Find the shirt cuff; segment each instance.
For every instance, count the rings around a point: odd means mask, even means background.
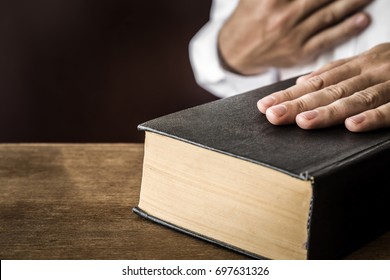
[[[226,97],[234,95],[276,82],[278,77],[278,73],[275,69],[271,69],[259,75],[251,76],[243,76],[236,74],[224,69],[219,59],[217,41],[219,31],[223,24],[223,20],[219,22],[210,22],[203,27],[194,37],[190,42],[189,51],[190,60],[192,65],[195,78],[198,84],[218,97]]]

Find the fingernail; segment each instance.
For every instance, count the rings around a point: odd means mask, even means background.
[[[358,124],[362,123],[365,119],[365,115],[363,114],[358,114],[360,115],[356,115],[349,118],[349,120],[350,120],[356,124]]]
[[[259,102],[262,106],[267,108],[272,106],[275,103],[276,99],[272,96],[268,96],[266,97],[262,98],[264,99],[259,100]]]
[[[317,117],[318,115],[318,111],[314,110],[310,111],[308,111],[298,114],[307,120],[311,120]]]
[[[279,117],[283,116],[285,113],[286,115],[287,109],[285,105],[278,105],[273,107],[272,107],[268,110],[272,110],[270,111],[275,115]]]
[[[360,28],[363,28],[367,26],[369,22],[369,19],[367,15],[363,14],[358,14],[355,19],[355,25]]]

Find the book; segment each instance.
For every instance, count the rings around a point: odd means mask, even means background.
[[[284,89],[294,84],[294,78],[242,94],[208,103],[171,114],[141,124],[138,128],[145,132],[143,172],[139,204],[132,210],[145,218],[186,233],[221,245],[256,258],[275,259],[339,259],[389,230],[389,196],[388,165],[390,161],[390,129],[385,129],[364,133],[351,133],[341,125],[319,130],[302,130],[297,125],[274,126],[256,109],[256,101],[273,92]]]

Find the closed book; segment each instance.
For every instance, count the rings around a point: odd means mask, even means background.
[[[137,214],[164,225],[257,258],[276,259],[339,259],[389,230],[389,195],[390,129],[384,129],[366,133],[351,133],[341,125],[319,130],[302,130],[297,125],[274,126],[256,109],[256,101],[270,93],[290,87],[296,80],[290,79],[246,93],[212,102],[164,116],[139,125],[139,129],[145,131],[145,149],[141,190],[139,205],[132,210]]]

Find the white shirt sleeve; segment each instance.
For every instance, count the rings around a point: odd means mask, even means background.
[[[386,0],[376,0],[367,7],[366,11],[371,15],[372,21],[371,25],[363,32],[359,35],[336,47],[322,54],[314,61],[301,65],[288,68],[270,69],[266,72],[262,74],[254,76],[242,76],[229,72],[222,67],[219,60],[217,45],[217,39],[219,31],[227,18],[232,14],[238,3],[238,0],[214,0],[211,11],[210,20],[194,37],[191,41],[189,46],[190,58],[195,78],[198,84],[215,95],[221,97],[227,97],[282,80],[310,72],[318,68],[331,61],[356,55],[380,43],[386,42],[390,42],[390,17],[387,15],[390,10],[390,1]]]
[[[278,75],[276,70],[272,69],[260,75],[250,76],[241,76],[228,71],[223,68],[220,62],[218,54],[217,39],[219,31],[226,20],[232,13],[238,4],[238,0],[214,0],[212,5],[209,22],[197,33],[191,41],[189,47],[189,55],[195,78],[198,84],[215,95],[221,97],[227,97],[256,88],[260,86],[276,82]]]

